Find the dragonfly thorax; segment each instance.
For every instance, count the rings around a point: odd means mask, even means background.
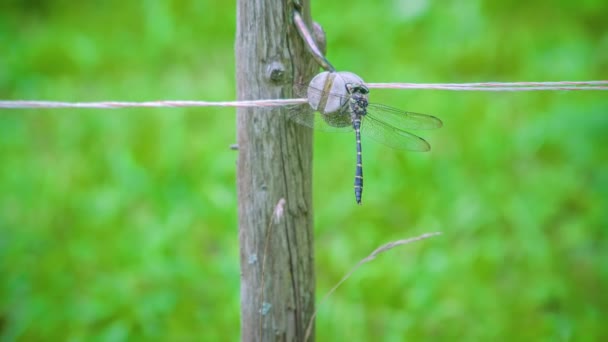
[[[354,116],[362,116],[366,115],[366,109],[368,105],[368,99],[369,89],[365,85],[356,83],[347,83],[346,85],[347,91],[350,95],[349,100],[349,105],[351,112]]]

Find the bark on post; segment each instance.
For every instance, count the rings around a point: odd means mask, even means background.
[[[239,233],[241,273],[241,333],[243,341],[302,341],[309,320],[314,310],[315,279],[314,274],[311,185],[312,131],[286,121],[284,109],[254,108],[240,108],[237,112],[238,167]],[[292,0],[238,0],[237,9],[236,63],[237,71],[237,96],[239,100],[286,98],[292,97],[292,84],[310,78],[316,69],[291,23],[293,4]],[[278,222],[271,215],[282,198],[286,200],[283,216]],[[303,7],[308,12],[308,1],[302,1]],[[302,13],[310,22],[310,13]]]

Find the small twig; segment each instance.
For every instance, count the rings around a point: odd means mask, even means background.
[[[294,8],[293,14],[293,18],[294,24],[300,36],[303,40],[307,49],[318,64],[324,69],[328,71],[335,72],[336,70],[327,59],[324,55],[320,48],[318,47],[313,35],[308,28],[298,9],[299,8]]]
[[[442,232],[436,232],[432,233],[428,233],[409,239],[399,240],[392,242],[386,244],[379,247],[375,250],[368,256],[360,261],[331,289],[321,300],[317,306],[318,307],[345,281],[362,265],[373,260],[380,254],[398,246],[407,244],[429,238],[435,236],[440,235]],[[312,325],[316,316],[318,309],[313,313],[310,319],[307,327],[304,341],[307,341],[310,336]]]

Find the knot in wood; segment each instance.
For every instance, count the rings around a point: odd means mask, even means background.
[[[281,62],[277,61],[273,61],[268,64],[266,76],[271,82],[279,84],[284,82],[285,77],[285,68],[283,64]]]

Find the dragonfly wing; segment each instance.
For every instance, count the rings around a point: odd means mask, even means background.
[[[381,121],[367,114],[364,118],[361,124],[361,134],[385,145],[397,149],[401,149],[420,152],[429,151],[430,147],[429,143],[422,138]]]
[[[346,107],[336,112],[328,114],[322,114],[313,110],[307,103],[303,105],[298,105],[288,106],[288,115],[289,119],[297,123],[317,130],[331,132],[347,132],[352,131],[352,123],[350,117],[350,113]],[[345,103],[348,99],[338,94],[326,92],[322,90],[302,84],[296,84],[294,87],[294,94],[296,97],[303,98],[315,97],[320,98],[324,96],[340,103]]]
[[[442,121],[434,116],[423,114],[403,111],[395,108],[379,104],[368,104],[368,116],[372,116],[377,121],[381,121],[391,126],[406,129],[434,129],[442,127]]]
[[[353,130],[350,118],[350,114],[344,112],[342,113],[334,113],[326,115],[316,112],[307,104],[299,105],[288,106],[288,118],[292,121],[297,123],[320,131],[333,132],[348,132]]]

